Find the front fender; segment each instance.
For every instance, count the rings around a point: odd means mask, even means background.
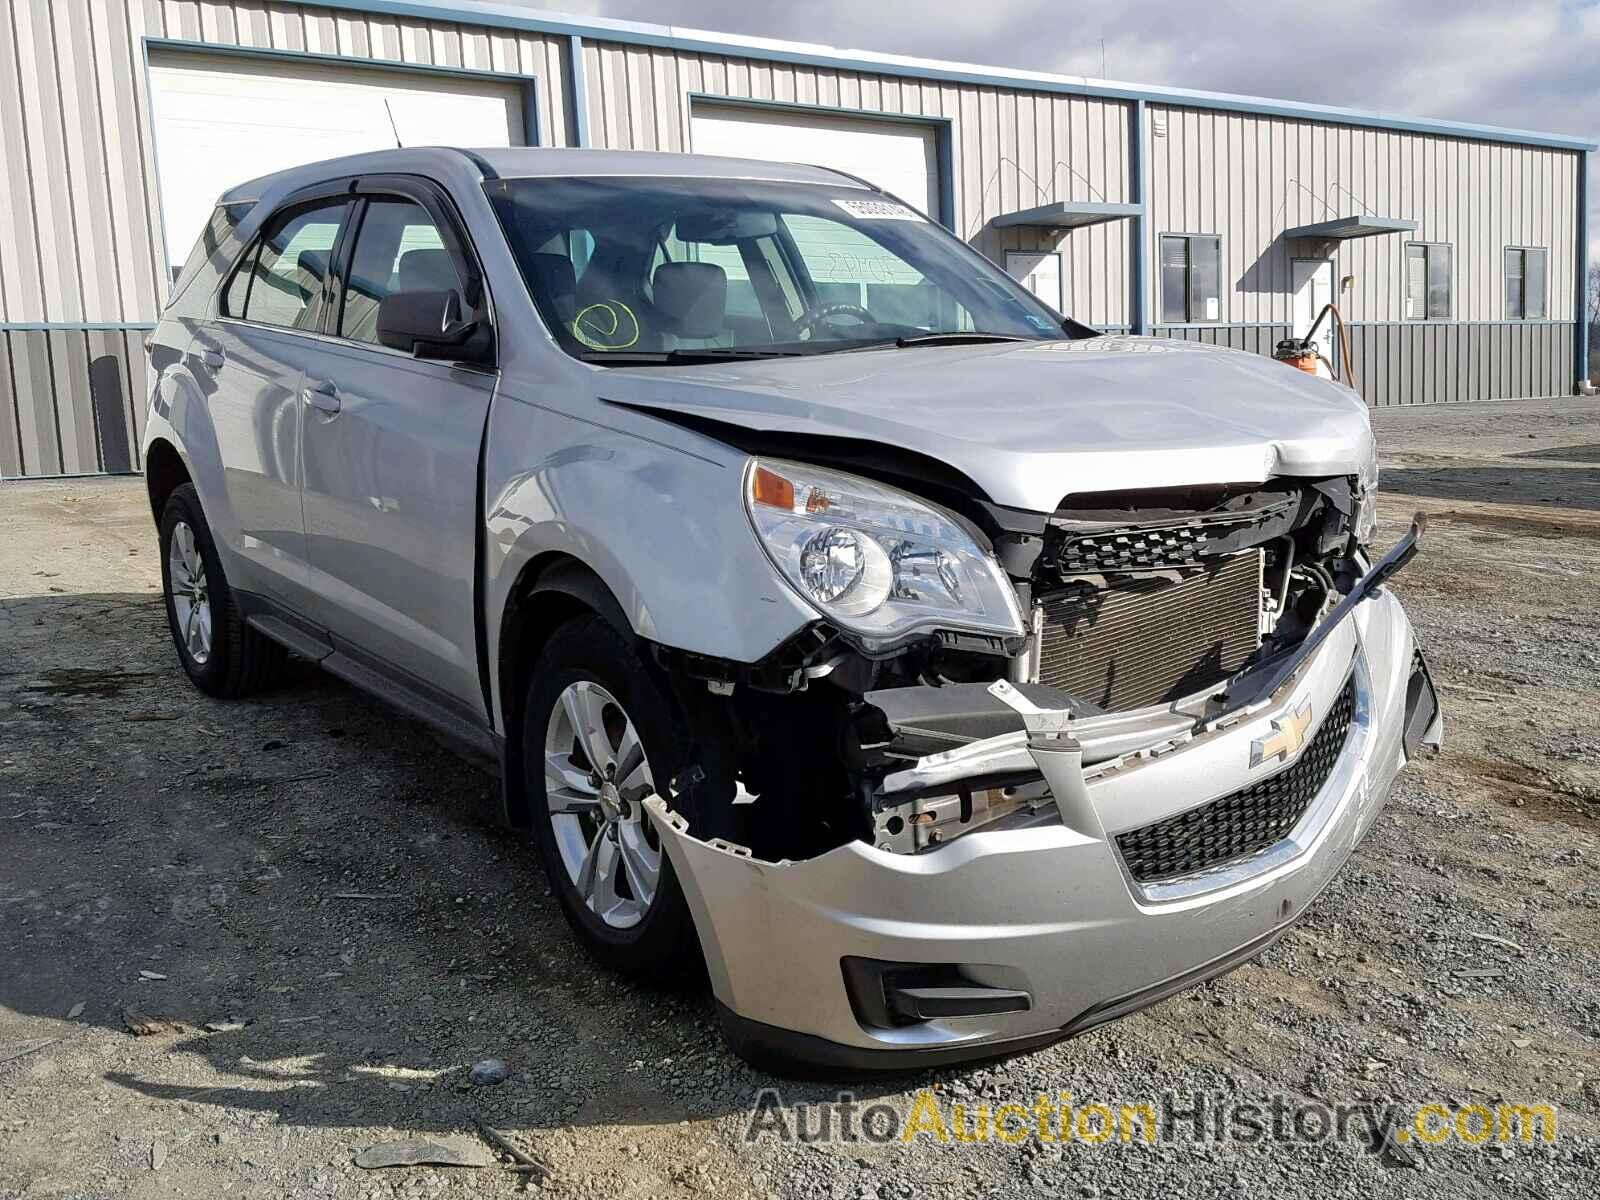
[[[609,427],[515,400],[501,402],[492,416],[486,451],[486,605],[490,663],[499,662],[500,616],[523,570],[536,558],[556,552],[572,557],[595,572],[617,600],[635,634],[686,651],[753,664],[817,616],[779,579],[750,528],[741,493],[745,454],[694,435],[692,448]]]

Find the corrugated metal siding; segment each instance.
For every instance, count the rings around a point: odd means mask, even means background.
[[[1240,325],[1174,326],[1155,327],[1152,331],[1156,335],[1229,347],[1263,355],[1270,355],[1278,341],[1290,336],[1290,326],[1285,325]]]
[[[1574,152],[1240,114],[1151,105],[1148,112],[1150,262],[1161,232],[1210,233],[1223,238],[1225,323],[1290,321],[1290,260],[1295,257],[1333,257],[1336,277],[1355,275],[1355,286],[1337,300],[1347,321],[1402,321],[1404,245],[1409,240],[1451,243],[1454,263],[1452,320],[1504,320],[1503,248],[1516,245],[1549,247],[1550,318],[1573,320],[1577,177],[1582,157]],[[1419,221],[1417,233],[1386,235],[1334,243],[1331,255],[1316,254],[1317,246],[1280,238],[1285,229],[1358,213]],[[1152,272],[1149,312],[1159,312],[1159,281]]]
[[[921,82],[866,73],[612,43],[587,42],[585,48],[591,138],[608,149],[690,150],[690,94],[949,119],[952,123],[953,227],[979,250],[1001,264],[1007,249],[1060,251],[1067,311],[1091,323],[1120,324],[1128,321],[1128,225],[1118,222],[1060,235],[1045,231],[988,228],[996,215],[1057,200],[1127,201],[1129,110],[1127,103],[933,81]]]
[[[563,76],[566,39],[523,32],[496,33],[477,27],[244,0],[27,0],[9,3],[0,28],[0,283],[0,323],[150,322],[157,316],[164,272],[141,38],[163,38],[280,52],[297,52],[538,76],[537,105],[541,145],[565,145],[567,120]]]
[[[11,0],[0,15],[0,476],[57,474],[134,467],[146,393],[139,327],[156,319],[165,277],[142,38],[535,76],[540,143],[566,145],[570,121],[565,36],[257,0]],[[1144,139],[1148,160],[1147,263],[1162,231],[1215,233],[1223,237],[1230,286],[1221,327],[1162,331],[1266,353],[1288,329],[1290,260],[1312,249],[1277,237],[1283,229],[1357,211],[1417,219],[1420,239],[1451,242],[1455,259],[1454,319],[1466,325],[1399,324],[1404,235],[1341,244],[1335,273],[1357,277],[1341,304],[1352,327],[1355,363],[1368,399],[1378,404],[1567,393],[1571,379],[1575,242],[1580,155],[1573,152],[1150,103]],[[1009,249],[1060,252],[1067,312],[1105,328],[1124,328],[1130,317],[1130,222],[1115,222],[1069,233],[988,227],[994,215],[1055,200],[1129,200],[1129,102],[679,50],[590,41],[585,43],[589,127],[594,145],[688,150],[690,93],[933,118],[949,124],[955,227],[998,263]],[[1549,246],[1550,322],[1503,324],[1503,250],[1506,245]]]
[[[1369,405],[1384,406],[1472,400],[1530,398],[1570,394],[1573,358],[1573,324],[1559,321],[1527,322],[1480,323],[1406,322],[1353,324],[1350,328],[1350,353],[1355,382]],[[1289,325],[1156,326],[1154,334],[1270,355],[1277,341],[1290,335]]]
[[[1369,405],[1382,406],[1464,400],[1528,398],[1570,394],[1572,389],[1574,326],[1568,322],[1549,321],[1467,323],[1407,322],[1355,324],[1350,327],[1351,355],[1356,380]]]
[[[6,325],[142,325],[156,320],[167,276],[161,232],[142,38],[160,38],[277,52],[295,52],[537,76],[536,103],[540,143],[568,143],[564,37],[249,0],[10,0],[0,14],[0,477],[135,469],[145,396],[142,331],[136,328],[17,330]]]
[[[139,470],[138,449],[143,431],[147,383],[145,358],[139,330],[0,330],[0,477],[37,476]]]

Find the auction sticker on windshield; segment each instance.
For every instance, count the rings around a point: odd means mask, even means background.
[[[834,203],[849,214],[860,219],[873,219],[923,221],[923,217],[905,205],[890,201],[857,199],[835,199]]]

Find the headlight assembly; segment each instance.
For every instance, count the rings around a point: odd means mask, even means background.
[[[995,558],[952,518],[908,494],[857,477],[793,462],[751,460],[745,479],[745,502],[753,526],[765,550],[785,580],[815,609],[842,629],[859,636],[869,648],[881,648],[914,633],[940,628],[1006,637],[1022,636],[1024,628],[1015,592]]]

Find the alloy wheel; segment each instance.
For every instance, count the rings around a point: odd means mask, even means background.
[[[597,683],[580,679],[563,689],[548,719],[544,751],[545,786],[556,844],[569,877],[584,904],[607,925],[618,930],[634,927],[647,915],[657,891],[662,864],[660,838],[646,816],[642,803],[654,790],[654,780],[634,723],[613,696]]]
[[[175,621],[189,656],[197,666],[204,666],[209,658],[212,646],[212,613],[204,561],[198,548],[193,530],[187,522],[180,520],[173,527],[168,550],[169,586],[172,598]]]

